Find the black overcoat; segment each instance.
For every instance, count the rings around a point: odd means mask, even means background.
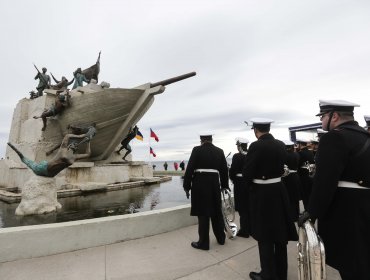
[[[298,152],[299,156],[299,164],[298,173],[300,178],[301,186],[301,197],[304,203],[305,207],[307,207],[308,202],[312,187],[312,179],[309,174],[309,170],[305,168],[302,168],[307,161],[310,165],[315,163],[314,159],[314,155],[312,151],[305,147]]]
[[[191,191],[191,216],[212,216],[220,212],[221,206],[221,197],[220,182],[221,184],[221,188],[228,188],[228,171],[226,159],[223,150],[210,143],[207,142],[199,146],[194,147],[191,154],[184,176],[184,181],[183,186],[185,191]],[[196,169],[214,169],[219,171],[219,174],[215,173],[209,173],[205,172],[201,173],[195,172]]]
[[[328,264],[338,270],[348,266],[351,271],[355,271],[359,275],[353,275],[354,279],[370,279],[370,146],[361,152],[369,138],[370,134],[357,125],[357,121],[348,122],[325,134],[321,137],[316,158],[316,170],[308,210],[312,217],[318,218],[318,232],[324,242]],[[338,187],[338,181],[358,182],[369,189],[359,189]]]
[[[248,210],[249,206],[249,189],[246,183],[246,181],[243,177],[235,176],[242,173],[243,166],[246,156],[240,153],[237,153],[233,156],[231,165],[229,171],[229,176],[234,185],[234,192],[235,210],[240,212],[244,212]]]
[[[300,184],[300,180],[299,176],[297,172],[292,172],[287,176],[282,178],[284,184],[287,189],[290,202],[290,206],[291,214],[293,218],[294,221],[297,221],[299,214],[299,205],[301,185]],[[286,165],[288,166],[289,170],[293,170],[297,171],[298,167],[299,157],[298,153],[293,151],[287,151],[287,158]]]
[[[250,145],[242,173],[250,187],[250,206],[251,228],[251,235],[258,241],[281,242],[285,242],[289,240],[297,240],[298,238],[295,226],[289,211],[290,207],[288,194],[286,189],[282,182],[270,184],[258,184],[252,183],[253,179],[268,179],[281,177],[284,172],[284,164],[286,161],[286,152],[284,143],[276,139],[269,133],[263,135],[256,141]]]

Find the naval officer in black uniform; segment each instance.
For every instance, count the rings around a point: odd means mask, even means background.
[[[300,211],[299,210],[299,205],[301,185],[299,176],[297,172],[299,164],[299,157],[298,153],[294,151],[294,143],[290,140],[286,140],[282,142],[284,142],[286,149],[287,153],[286,168],[287,168],[286,173],[282,180],[287,190],[289,198],[290,204],[291,215],[295,223],[298,219]]]
[[[199,241],[190,243],[195,249],[209,250],[209,224],[211,219],[213,231],[218,243],[222,246],[225,242],[224,222],[221,207],[221,191],[224,189],[229,189],[228,180],[228,171],[226,159],[223,150],[212,144],[212,135],[208,133],[200,134],[201,145],[193,148],[185,173],[183,187],[189,199],[189,192],[191,192],[191,216],[198,216],[198,225]]]
[[[354,121],[353,113],[354,107],[360,106],[350,102],[339,100],[320,100],[320,117],[322,124],[322,128],[329,132],[321,136],[316,159],[316,171],[311,194],[307,210],[299,219],[300,226],[309,218],[318,219],[318,233],[321,237],[325,246],[327,264],[338,270],[343,280],[370,280],[370,134]]]
[[[268,280],[272,279],[287,280],[287,242],[290,240],[298,240],[296,229],[290,213],[290,205],[287,190],[281,181],[287,156],[284,143],[276,139],[269,133],[272,120],[260,118],[255,118],[251,120],[252,122],[255,135],[258,140],[252,143],[249,148],[242,174],[246,180],[250,187],[250,206],[251,228],[251,235],[258,243],[261,269],[261,273],[253,272],[250,273],[250,278],[257,280]]]
[[[240,229],[236,236],[248,238],[250,229],[249,206],[249,189],[247,184],[245,180],[242,175],[242,170],[247,153],[249,140],[242,138],[237,138],[236,141],[238,152],[233,155],[231,166],[229,170],[229,175],[230,179],[233,183],[234,187],[234,192],[235,210],[238,211],[240,218]]]
[[[311,193],[312,185],[312,178],[310,177],[310,173],[308,169],[307,168],[306,164],[313,164],[315,163],[314,158],[314,153],[310,150],[308,149],[307,145],[307,141],[303,139],[299,139],[296,141],[298,145],[299,162],[298,169],[298,174],[300,178],[301,186],[301,196],[303,203],[304,207],[306,208],[308,204],[309,197]]]

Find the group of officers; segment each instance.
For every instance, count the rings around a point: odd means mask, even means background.
[[[195,249],[210,250],[209,230],[210,220],[217,242],[221,245],[225,244],[224,224],[221,207],[221,192],[229,189],[229,175],[234,185],[235,207],[240,216],[240,229],[237,236],[247,237],[252,236],[258,243],[261,272],[249,272],[250,279],[265,280],[275,279],[286,280],[288,267],[287,258],[287,242],[299,240],[294,222],[301,226],[308,220],[313,223],[317,222],[318,232],[325,245],[326,263],[339,271],[342,279],[370,280],[370,133],[354,120],[353,111],[359,105],[343,100],[319,100],[320,111],[316,116],[320,117],[325,133],[321,135],[315,155],[302,140],[298,142],[298,153],[295,152],[294,143],[277,140],[270,132],[272,120],[261,118],[251,119],[252,127],[257,140],[248,146],[248,141],[239,138],[237,143],[239,152],[234,155],[229,171],[223,150],[212,144],[212,134],[200,135],[200,145],[193,148],[184,177],[183,186],[188,199],[191,195],[191,216],[198,216],[198,227],[199,241],[190,243]],[[305,211],[299,215],[299,200],[302,200]],[[316,164],[314,175],[310,174],[312,164]],[[368,129],[370,126],[370,116],[365,116]]]

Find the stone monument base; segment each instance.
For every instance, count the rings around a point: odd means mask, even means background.
[[[55,178],[43,177],[34,175],[36,176],[31,176],[30,180],[26,182],[22,189],[22,199],[15,212],[16,215],[25,216],[25,215],[44,214],[54,212],[61,208],[61,204],[57,200],[57,188],[55,182]]]

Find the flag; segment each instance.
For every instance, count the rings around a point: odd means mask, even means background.
[[[150,154],[151,154],[154,156],[152,157],[156,157],[156,155],[151,147],[150,148]]]
[[[143,137],[142,133],[138,130],[136,135],[135,138],[141,141],[143,141]]]
[[[150,137],[153,137],[158,143],[159,139],[158,136],[154,133],[152,129],[150,127]]]

